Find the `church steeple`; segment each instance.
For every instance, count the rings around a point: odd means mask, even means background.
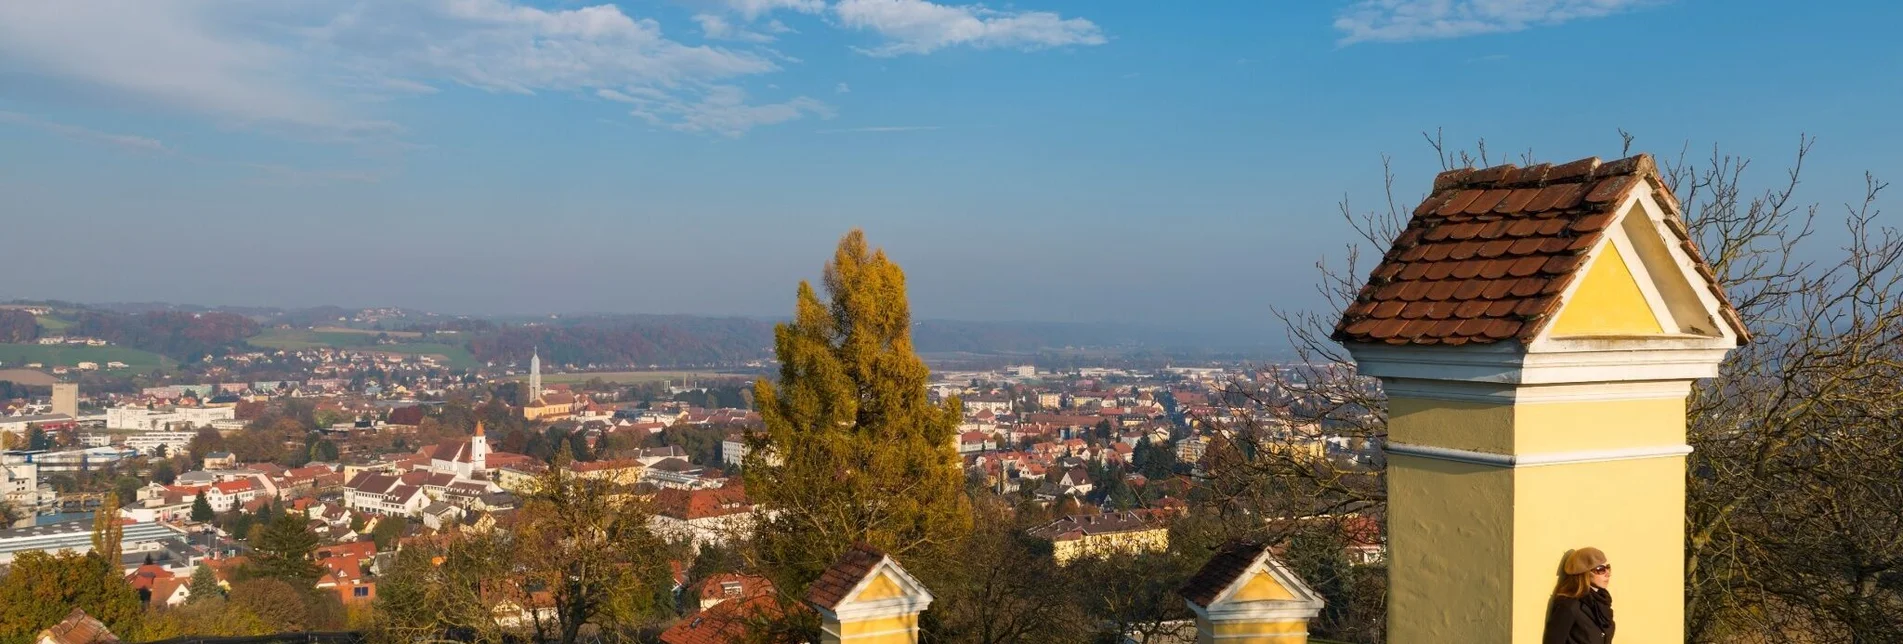
[[[532,355],[530,363],[530,374],[528,386],[528,393],[524,402],[525,405],[539,400],[543,394],[539,355],[539,349],[532,349]]]

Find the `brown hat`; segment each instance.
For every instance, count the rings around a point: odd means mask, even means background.
[[[1564,574],[1573,575],[1584,574],[1599,566],[1608,564],[1608,560],[1605,554],[1597,548],[1591,547],[1586,547],[1569,552],[1565,559],[1563,570]]]

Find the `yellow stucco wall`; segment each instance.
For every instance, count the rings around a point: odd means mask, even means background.
[[[1551,332],[1553,336],[1612,336],[1657,335],[1664,332],[1625,260],[1615,246],[1607,245],[1593,262],[1575,291],[1554,322]]]
[[[1275,622],[1213,622],[1199,621],[1199,641],[1204,637],[1209,637],[1211,641],[1227,644],[1295,644],[1307,642],[1308,637],[1306,620]]]
[[[916,641],[917,614],[895,616],[840,623],[835,627],[825,629],[828,642],[841,642],[847,644],[906,644]],[[834,632],[838,634],[838,638],[830,637]]]
[[[1524,403],[1515,406],[1513,411],[1514,425],[1522,430],[1515,433],[1514,453],[1529,454],[1636,447],[1681,445],[1685,443],[1685,401],[1683,397],[1603,401]]]
[[[1513,408],[1509,404],[1438,400],[1392,396],[1389,400],[1389,441],[1504,454],[1511,453],[1513,448]]]
[[[1286,600],[1295,600],[1295,596],[1285,587],[1268,574],[1258,574],[1253,577],[1231,597],[1231,601]]]
[[[1053,541],[1053,559],[1061,565],[1085,555],[1159,551],[1168,549],[1168,528],[1159,527],[1154,529],[1084,536],[1078,539]]]
[[[1561,559],[1570,548],[1599,546],[1614,563],[1613,593],[1618,600],[1621,641],[1682,641],[1683,583],[1684,459],[1678,456],[1517,467],[1474,465],[1395,454],[1389,460],[1390,642],[1488,641],[1537,643]],[[1683,445],[1685,401],[1675,397],[1623,400],[1501,404],[1405,399],[1391,409],[1390,438],[1396,442],[1521,455]]]
[[[1656,398],[1625,400],[1530,403],[1491,403],[1398,397],[1389,399],[1389,439],[1394,442],[1502,454],[1523,454],[1684,444],[1684,398]]]
[[[1684,466],[1682,456],[1525,468],[1515,470],[1516,495],[1514,529],[1514,642],[1539,642],[1550,598],[1564,554],[1571,549],[1592,545],[1603,550],[1614,567],[1610,589],[1614,597],[1620,642],[1683,642]]]
[[[1513,476],[1509,469],[1406,456],[1395,454],[1389,458],[1389,567],[1390,573],[1389,642],[1506,642],[1511,633],[1513,541]]]
[[[852,599],[859,602],[879,600],[902,596],[904,592],[900,585],[891,578],[889,574],[881,573],[867,584],[866,588]]]

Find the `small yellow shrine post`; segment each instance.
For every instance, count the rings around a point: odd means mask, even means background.
[[[1748,336],[1690,239],[1673,198],[1648,155],[1604,163],[1594,157],[1566,164],[1442,172],[1334,333],[1353,355],[1362,374],[1380,379],[1388,397],[1389,642],[1538,642],[1562,558],[1571,549],[1592,545],[1605,551],[1615,568],[1612,584],[1621,642],[1683,641],[1685,435],[1685,400],[1694,379],[1713,377],[1726,354]]]
[[[918,617],[932,603],[933,597],[921,584],[890,557],[874,549],[862,546],[850,550],[809,587],[805,600],[820,615],[822,622],[822,643],[827,644],[912,644],[918,641]]]
[[[1302,644],[1308,641],[1308,624],[1324,606],[1323,598],[1272,555],[1267,544],[1251,542],[1229,542],[1179,591],[1196,617],[1197,644]]]

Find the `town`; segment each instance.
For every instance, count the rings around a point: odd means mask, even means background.
[[[533,351],[517,368],[452,373],[429,356],[388,357],[326,348],[236,352],[206,360],[210,365],[296,364],[304,379],[171,384],[97,395],[72,382],[17,388],[0,415],[0,461],[10,530],[0,531],[0,567],[27,552],[87,551],[97,513],[112,512],[124,524],[119,565],[149,610],[183,606],[213,586],[228,594],[263,527],[278,517],[296,516],[316,539],[321,576],[312,581],[345,608],[367,613],[398,552],[407,544],[478,531],[506,529],[561,450],[565,469],[577,477],[608,482],[622,495],[651,507],[650,529],[681,555],[670,562],[675,635],[661,632],[662,641],[693,641],[694,617],[770,584],[765,578],[695,563],[703,548],[726,552],[751,538],[755,507],[739,474],[762,416],[751,408],[752,377],[712,374],[629,387],[581,375],[545,384],[541,356]],[[1048,543],[1050,560],[1060,565],[1083,556],[1118,557],[1167,549],[1171,523],[1190,512],[1190,499],[1238,424],[1275,428],[1277,449],[1306,460],[1358,469],[1377,456],[1367,443],[1328,433],[1317,419],[1297,423],[1274,410],[1296,391],[1273,387],[1299,375],[1294,369],[1264,372],[1238,366],[1042,369],[1031,363],[991,369],[936,371],[927,390],[931,402],[960,401],[954,445],[970,487],[1019,502],[1043,518],[1021,535]],[[1343,554],[1357,565],[1379,565],[1384,553],[1377,522],[1364,515],[1288,517],[1352,526]],[[547,607],[497,600],[497,624],[528,625]],[[47,370],[58,377],[92,367]],[[1275,397],[1242,396],[1250,386]]]

